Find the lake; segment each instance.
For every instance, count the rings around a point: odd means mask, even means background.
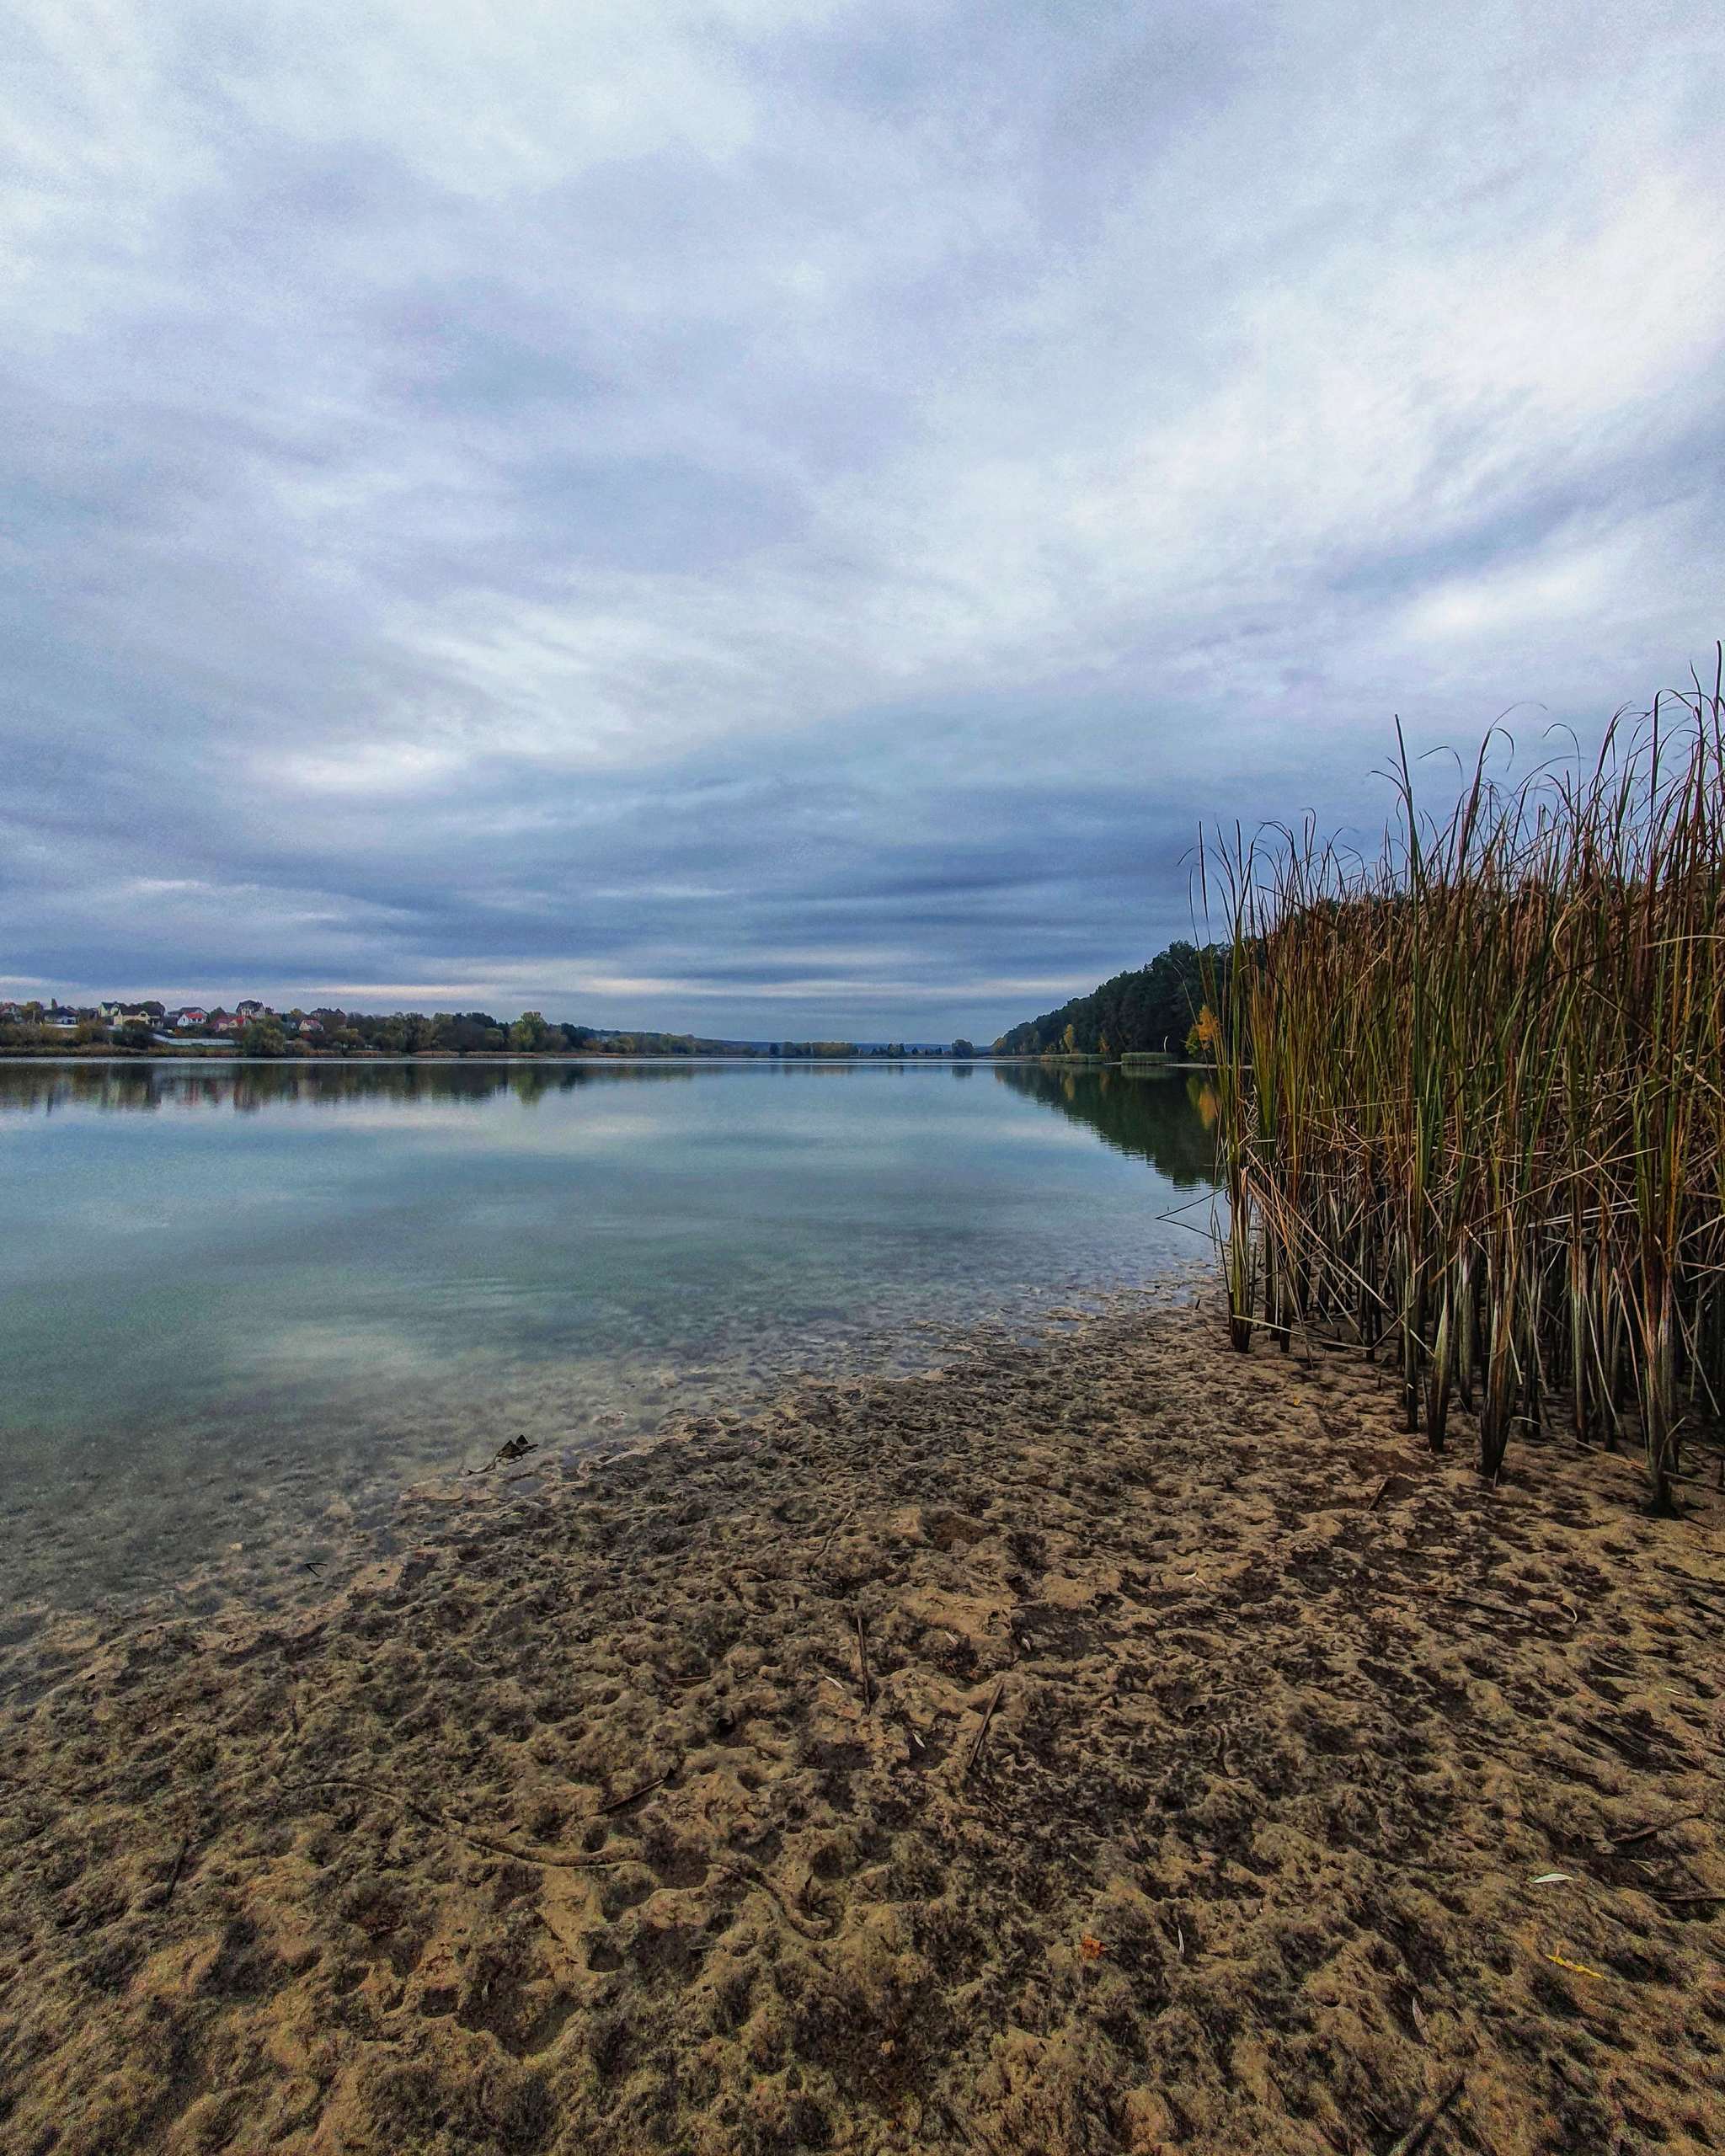
[[[670,1412],[744,1403],[793,1374],[929,1365],[1002,1328],[1019,1334],[1203,1256],[1212,1148],[1198,1077],[1017,1065],[515,1062],[363,1064],[0,1063],[5,1231],[0,1257],[0,1598],[13,1609],[152,1592],[221,1556],[288,1550],[309,1565],[375,1516],[403,1478],[482,1461],[517,1432],[558,1449],[649,1432]]]

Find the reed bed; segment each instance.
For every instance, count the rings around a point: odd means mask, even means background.
[[[1307,824],[1203,848],[1203,899],[1227,924],[1211,1000],[1219,1139],[1231,1212],[1224,1238],[1231,1338],[1242,1348],[1264,1326],[1284,1344],[1301,1330],[1390,1354],[1397,1369],[1407,1426],[1441,1451],[1456,1399],[1477,1418],[1481,1471],[1495,1479],[1514,1434],[1563,1418],[1585,1444],[1644,1449],[1653,1508],[1669,1511],[1688,1447],[1717,1429],[1725,1369],[1725,709],[1718,655],[1712,680],[1613,720],[1597,760],[1549,765],[1516,787],[1488,776],[1493,729],[1446,818],[1421,809],[1404,747],[1396,766],[1397,816],[1375,859],[1346,854]]]

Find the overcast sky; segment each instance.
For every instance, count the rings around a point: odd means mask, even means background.
[[[1725,626],[1725,192],[1718,3],[1147,4],[453,0],[12,0],[0,37],[0,994],[104,992],[497,1010],[740,1034],[988,1038],[1190,931],[1188,855],[1201,818],[1380,818],[1393,712],[1422,743],[1469,740],[1512,703],[1525,729],[1602,717],[1680,679]]]

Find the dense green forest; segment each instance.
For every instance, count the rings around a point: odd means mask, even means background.
[[[1110,1055],[1136,1052],[1183,1053],[1188,1036],[1205,1001],[1204,977],[1207,964],[1218,981],[1225,977],[1226,952],[1215,946],[1207,953],[1188,942],[1175,942],[1143,968],[1117,974],[1090,993],[1007,1031],[993,1043],[1001,1055],[1071,1053]]]

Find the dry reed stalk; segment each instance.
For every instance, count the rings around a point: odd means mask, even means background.
[[[1205,998],[1221,1017],[1215,1046],[1218,1141],[1229,1205],[1224,1249],[1233,1345],[1307,1326],[1393,1348],[1407,1424],[1442,1449],[1454,1397],[1478,1417],[1481,1471],[1495,1478],[1516,1428],[1541,1424],[1560,1397],[1576,1436],[1611,1447],[1630,1429],[1640,1434],[1653,1509],[1670,1510],[1685,1438],[1725,1397],[1725,651],[1712,682],[1614,719],[1592,766],[1549,767],[1514,789],[1488,777],[1489,735],[1453,813],[1438,820],[1420,809],[1405,748],[1397,763],[1397,817],[1375,860],[1347,858],[1308,822],[1200,848],[1202,900],[1228,927]]]

